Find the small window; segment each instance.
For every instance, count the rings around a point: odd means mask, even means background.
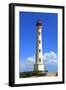
[[[39,45],[41,41],[39,39]]]
[[[40,32],[37,33],[40,35]]]
[[[41,58],[39,58],[39,62],[41,62]]]
[[[39,52],[41,52],[41,49],[39,49]]]

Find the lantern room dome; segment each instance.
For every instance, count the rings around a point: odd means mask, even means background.
[[[42,26],[42,22],[39,20],[38,19],[36,26]]]

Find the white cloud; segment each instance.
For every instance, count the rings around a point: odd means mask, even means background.
[[[52,52],[46,53],[43,55],[43,60],[45,64],[49,64],[47,63],[51,64],[53,63],[53,64],[57,63],[57,54],[55,52],[51,51]],[[28,64],[31,65],[35,64],[35,55],[31,57],[29,57],[27,58]]]
[[[49,63],[53,63],[53,64],[57,63],[57,56],[55,52],[51,51],[52,52],[46,53],[43,55],[43,59],[46,64]]]
[[[19,70],[20,70],[20,72],[24,72],[24,71],[31,71],[33,69],[34,65],[33,64],[31,64],[31,62],[29,63],[29,61],[27,59],[26,60],[23,59],[23,60],[20,60],[20,63],[19,63]],[[24,61],[23,60],[24,60]]]
[[[26,67],[27,63],[28,62],[23,61],[20,61],[19,65],[21,69],[23,66],[23,68]]]
[[[22,69],[26,67],[26,63],[21,61],[19,63],[19,68],[20,72],[24,70]]]
[[[51,51],[52,52],[46,53],[43,55],[43,63],[46,65],[52,64],[53,65],[57,65],[57,60],[58,62],[57,58],[57,54],[55,52]],[[20,64],[20,71],[24,71],[22,70],[26,68],[26,66],[27,66],[32,69],[34,67],[35,61],[35,55],[34,55],[30,57],[25,58],[27,59],[25,61],[23,58],[23,62],[21,59]]]
[[[31,57],[29,57],[27,58],[28,62],[28,64],[32,65],[33,64],[35,63],[35,55]]]

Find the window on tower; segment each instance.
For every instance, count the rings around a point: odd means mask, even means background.
[[[38,43],[39,41],[39,45],[41,41],[39,39]]]
[[[41,49],[39,49],[39,52],[41,52]]]
[[[40,35],[40,32],[37,33]]]
[[[39,62],[41,62],[41,58],[39,58]]]

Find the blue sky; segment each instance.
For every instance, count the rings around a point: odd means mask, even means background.
[[[36,26],[37,20],[41,20],[42,22],[43,27],[42,30],[42,41],[43,57],[46,71],[48,68],[48,71],[57,71],[57,67],[58,67],[57,63],[57,59],[58,51],[57,52],[58,48],[58,39],[57,41],[58,35],[58,31],[57,33],[58,29],[57,31],[58,27],[57,25],[58,21],[57,22],[58,18],[58,17],[56,13],[43,13],[27,12],[21,12],[19,13],[19,17],[20,27],[19,25],[20,29],[19,27],[20,33],[19,45],[20,44],[19,50],[20,54],[19,52],[20,64],[20,65],[19,69],[20,67],[20,72],[29,71],[33,70],[34,67],[32,66],[35,64],[33,64],[35,60],[36,46],[36,30],[37,30]],[[53,59],[54,60],[51,60],[51,56]],[[48,56],[48,60],[47,58]]]

